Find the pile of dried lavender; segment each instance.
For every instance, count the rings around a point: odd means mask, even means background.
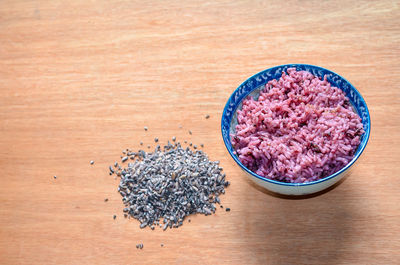
[[[110,174],[116,173],[121,178],[118,190],[123,198],[125,217],[130,216],[137,219],[141,222],[140,228],[148,226],[153,229],[156,224],[164,229],[181,226],[185,217],[191,214],[198,213],[209,215],[215,212],[216,208],[215,203],[220,203],[219,195],[225,193],[225,189],[229,184],[223,173],[218,161],[212,163],[203,151],[192,151],[189,147],[183,148],[180,143],[176,143],[173,137],[173,145],[169,142],[163,149],[158,145],[154,151],[148,153],[142,150],[136,152],[126,151],[122,161],[127,161],[128,157],[132,160],[125,169],[115,164],[115,171],[110,165]]]

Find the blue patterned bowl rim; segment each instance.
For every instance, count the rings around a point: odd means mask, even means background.
[[[267,69],[252,76],[242,83],[232,94],[228,100],[224,108],[221,121],[221,129],[223,140],[228,151],[231,156],[242,169],[249,174],[263,181],[279,185],[293,187],[313,185],[326,181],[335,177],[346,171],[353,165],[363,152],[369,140],[371,125],[369,110],[365,101],[357,89],[347,80],[338,74],[322,67],[306,64],[286,64]],[[245,98],[254,90],[265,84],[272,79],[276,79],[281,77],[282,71],[286,71],[289,67],[294,67],[298,70],[305,70],[310,72],[314,75],[320,77],[327,75],[327,79],[332,85],[337,87],[344,91],[347,96],[361,118],[365,132],[361,137],[361,141],[354,157],[345,167],[333,174],[325,178],[315,181],[304,183],[286,183],[273,180],[263,177],[247,169],[240,161],[237,156],[233,154],[233,149],[230,137],[230,127],[233,116],[243,99]]]

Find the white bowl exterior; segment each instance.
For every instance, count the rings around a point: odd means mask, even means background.
[[[286,195],[306,195],[318,192],[326,189],[333,185],[346,176],[350,172],[351,167],[345,171],[338,175],[330,179],[317,183],[309,185],[289,186],[277,184],[262,180],[252,175],[245,171],[244,171],[249,178],[258,185],[270,191],[281,194]]]

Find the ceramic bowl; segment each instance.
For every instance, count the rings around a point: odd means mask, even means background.
[[[273,67],[258,73],[249,78],[240,85],[232,94],[227,102],[223,112],[221,123],[221,130],[224,143],[230,155],[239,166],[256,184],[273,192],[286,195],[305,195],[318,192],[328,188],[336,183],[348,174],[350,169],[355,163],[362,153],[366,146],[369,138],[371,125],[369,112],[365,101],[361,95],[351,83],[341,76],[329,70],[316,66],[304,64],[287,64]],[[344,91],[346,95],[362,120],[365,132],[361,137],[361,142],[352,160],[343,168],[337,172],[323,179],[305,183],[285,183],[265,178],[251,171],[245,167],[234,153],[230,135],[234,132],[237,122],[236,111],[241,108],[242,102],[248,95],[256,97],[267,82],[273,79],[279,79],[283,71],[291,67],[295,67],[298,71],[303,70],[311,72],[314,76],[322,77],[326,75],[328,81],[333,85]]]

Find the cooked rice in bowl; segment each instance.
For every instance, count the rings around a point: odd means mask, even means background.
[[[302,183],[322,179],[338,171],[351,161],[360,143],[360,137],[364,132],[360,117],[355,112],[344,92],[338,88],[331,86],[324,76],[323,80],[306,71],[298,71],[294,68],[288,68],[287,73],[283,72],[280,80],[272,80],[267,83],[257,99],[250,96],[243,100],[241,109],[237,111],[237,124],[234,132],[231,136],[235,153],[244,166],[259,175],[274,180],[290,183]]]

